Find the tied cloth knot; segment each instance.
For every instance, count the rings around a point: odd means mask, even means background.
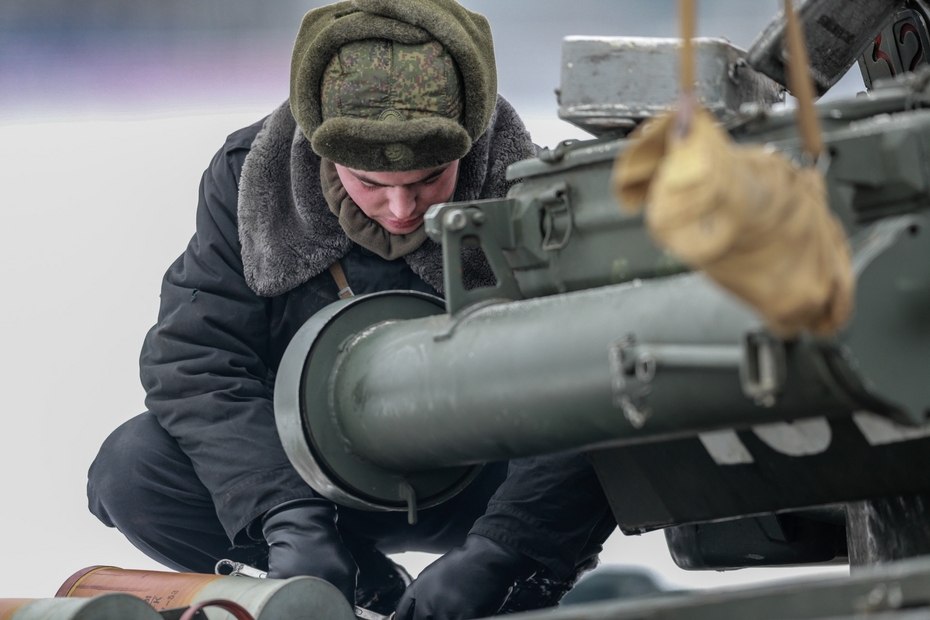
[[[824,178],[817,169],[797,167],[781,154],[761,147],[736,145],[708,112],[696,108],[689,131],[683,138],[677,135],[674,113],[646,122],[631,135],[632,145],[616,160],[612,182],[614,194],[624,210],[637,213],[645,205],[645,222],[655,241],[692,267],[708,274],[714,281],[755,307],[776,335],[790,339],[806,329],[820,336],[830,335],[844,325],[852,313],[855,285],[849,247],[841,224],[828,208]]]

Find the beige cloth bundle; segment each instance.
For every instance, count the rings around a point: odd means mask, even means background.
[[[613,184],[614,194],[627,211],[640,211],[645,203],[647,225],[655,241],[694,268],[705,271],[711,278],[756,308],[776,335],[789,338],[806,329],[818,335],[831,335],[850,318],[855,286],[849,249],[842,226],[828,208],[824,179],[817,169],[797,167],[782,155],[759,146],[737,146],[709,113],[696,108],[686,137],[675,137],[675,114],[659,117],[638,129],[629,148],[615,163]]]

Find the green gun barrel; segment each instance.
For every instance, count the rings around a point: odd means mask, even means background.
[[[930,292],[930,248],[924,218],[911,216],[877,223],[857,240],[858,312],[852,325],[836,340],[801,339],[784,343],[766,334],[755,313],[700,274],[691,273],[515,302],[486,301],[452,315],[443,313],[442,300],[417,293],[387,292],[337,302],[316,315],[298,332],[281,361],[275,391],[276,418],[284,447],[298,470],[315,489],[335,501],[355,507],[412,511],[444,501],[469,483],[481,462],[611,444],[629,444],[810,417],[848,416],[857,411],[870,411],[914,423],[930,404],[927,383],[918,380],[925,343],[912,337],[921,315],[890,309],[925,306]]]
[[[925,82],[903,81],[861,98],[820,104],[829,156],[824,162],[830,205],[850,236],[857,282],[854,321],[835,338],[781,341],[768,334],[753,311],[661,251],[648,236],[641,217],[621,214],[607,188],[612,162],[628,142],[610,137],[564,146],[539,159],[513,165],[507,174],[523,179],[505,199],[436,205],[426,214],[426,232],[444,248],[445,300],[397,291],[337,302],[312,318],[295,336],[278,369],[275,392],[276,419],[282,442],[294,466],[315,490],[339,503],[361,508],[414,511],[446,500],[467,485],[485,461],[570,450],[634,445],[688,438],[719,429],[734,433],[770,423],[789,424],[807,417],[849,421],[854,414],[875,414],[902,424],[923,425],[930,410],[930,385],[923,372],[930,347],[930,223],[930,161],[924,146],[930,134],[930,110],[914,108],[914,101],[930,102]],[[796,156],[799,143],[792,113],[754,109],[730,123],[733,138],[742,143],[760,142]],[[460,248],[477,245],[483,250],[498,280],[495,287],[466,291],[460,277]],[[836,485],[819,484],[816,499],[796,493],[798,507],[897,493],[893,484],[876,480],[868,490],[834,492]],[[869,434],[858,450],[878,454],[885,440]],[[750,514],[734,504],[705,518]],[[719,449],[709,448],[714,464],[731,462]],[[760,485],[772,484],[772,477],[753,471]],[[888,479],[902,479],[896,470],[888,470]],[[791,448],[785,454],[818,452]]]

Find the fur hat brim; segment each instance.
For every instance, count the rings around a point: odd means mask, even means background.
[[[464,128],[455,121],[441,117],[422,118],[403,122],[386,122],[348,117],[337,117],[325,121],[313,135],[311,142],[314,151],[322,157],[355,170],[389,172],[431,169],[461,158],[469,152],[472,142]]]

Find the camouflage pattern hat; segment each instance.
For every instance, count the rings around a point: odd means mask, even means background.
[[[318,155],[348,167],[368,171],[406,171],[434,168],[464,156],[487,128],[497,100],[496,70],[490,28],[484,16],[466,10],[453,0],[351,0],[313,10],[304,17],[294,50],[291,71],[291,109],[298,124]]]
[[[313,137],[313,148],[323,157],[353,168],[368,170],[383,166],[382,157],[392,162],[409,161],[408,165],[419,166],[419,161],[428,155],[428,164],[439,165],[462,157],[468,152],[471,142],[460,122],[464,108],[461,78],[455,62],[438,42],[408,45],[383,39],[368,39],[344,45],[331,61],[323,75],[320,91],[323,124]],[[352,119],[362,119],[391,126],[373,127],[369,123],[355,124]],[[326,123],[331,119],[346,119],[340,123]]]

